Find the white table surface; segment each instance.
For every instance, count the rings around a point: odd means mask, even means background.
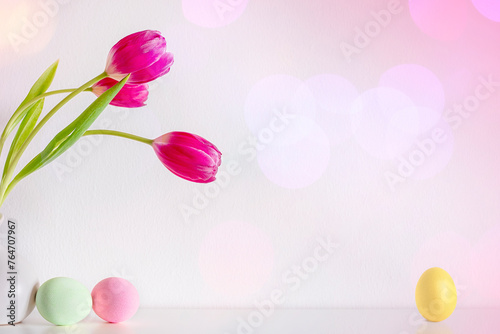
[[[112,324],[102,321],[93,313],[81,322],[72,326],[55,326],[45,321],[36,310],[22,323],[15,326],[0,326],[0,333],[42,333],[46,334],[53,333],[79,334],[84,333],[122,333],[126,334],[141,333],[249,334],[256,333],[290,334],[294,333],[307,334],[338,333],[347,334],[352,333],[417,334],[472,334],[476,333],[487,334],[500,332],[500,309],[457,309],[451,317],[440,323],[431,323],[423,320],[415,309],[387,309],[383,310],[365,309],[311,309],[277,310],[263,321],[260,326],[242,327],[240,322],[244,319],[262,320],[254,309],[219,310],[209,309],[140,309],[132,319],[120,324]]]

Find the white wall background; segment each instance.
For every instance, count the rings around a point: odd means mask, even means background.
[[[389,1],[310,1],[286,0],[234,2],[234,11],[218,18],[211,7],[198,6],[200,18],[220,27],[205,28],[189,20],[189,1],[177,1],[63,1],[50,10],[39,1],[1,2],[0,79],[2,83],[0,125],[4,125],[40,73],[58,58],[61,62],[52,89],[76,87],[102,71],[110,47],[123,36],[143,29],[160,29],[176,59],[170,73],[152,86],[147,108],[132,110],[109,107],[95,123],[153,138],[173,129],[196,133],[215,143],[223,153],[222,171],[237,169],[216,195],[209,185],[193,184],[175,177],[162,166],[148,146],[111,137],[96,143],[86,139],[55,161],[60,170],[50,165],[19,184],[0,211],[17,219],[20,229],[19,251],[34,263],[42,282],[56,276],[73,277],[90,288],[105,276],[123,276],[139,289],[143,306],[197,307],[253,306],[255,301],[268,300],[275,289],[285,292],[282,307],[387,307],[412,306],[416,280],[428,267],[441,266],[452,275],[459,290],[459,306],[500,305],[500,295],[494,289],[500,277],[498,266],[500,233],[498,134],[500,93],[493,92],[461,126],[448,134],[453,138],[440,152],[423,181],[412,177],[391,191],[383,175],[396,169],[402,137],[386,137],[387,150],[398,149],[387,159],[380,159],[379,133],[369,134],[380,118],[376,114],[363,132],[351,133],[351,101],[364,91],[378,86],[382,73],[399,64],[419,64],[434,74],[443,88],[434,95],[438,115],[473,94],[481,76],[500,78],[497,61],[499,24],[484,17],[468,1],[464,8],[468,18],[458,38],[434,38],[416,25],[405,2],[400,11],[349,63],[339,47],[343,41],[352,44],[357,28],[373,20],[371,12],[388,8]],[[90,94],[76,98],[55,116],[28,149],[23,165],[94,99]],[[295,120],[256,156],[243,150],[251,147],[249,139],[267,127],[277,109],[295,113]],[[53,14],[26,42],[14,47],[8,40],[9,33],[23,34],[22,28],[39,13]],[[315,268],[313,259],[319,238],[329,238],[339,246]],[[413,89],[402,90],[421,102],[430,81],[407,77]],[[343,80],[337,90],[327,86],[330,79],[316,75],[336,75],[352,83],[353,92]],[[197,205],[197,212],[186,218],[181,209]],[[294,266],[312,268],[305,278]],[[397,125],[413,122],[403,113]],[[203,203],[198,194],[207,192],[213,196]],[[58,102],[56,97],[47,100],[47,107]]]

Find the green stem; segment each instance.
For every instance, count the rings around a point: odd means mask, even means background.
[[[40,95],[29,101],[25,104],[23,105],[27,107],[35,102],[41,98],[42,98],[53,95],[65,93],[71,93],[75,91],[76,89],[77,88],[73,88],[69,89],[65,89],[50,91]]]
[[[138,136],[123,132],[111,130],[87,130],[83,135],[83,136],[94,135],[108,135],[130,139],[136,141],[150,145],[153,143],[153,140]]]
[[[22,116],[24,111],[36,102],[46,97],[53,95],[65,93],[72,93],[77,89],[63,89],[44,93],[23,104],[16,111],[9,120],[0,138],[0,156],[3,149],[3,147],[8,136],[12,131],[14,127],[18,124]]]
[[[40,95],[36,98],[34,98],[38,100],[40,96],[45,97],[58,94],[67,93],[71,93],[77,89],[78,88],[71,88],[69,89],[63,89],[51,91],[45,93]],[[29,100],[28,104],[32,104],[34,101],[35,103],[34,99],[30,101]]]
[[[77,95],[97,82],[107,77],[108,76],[106,72],[103,73],[92,79],[81,86],[72,92],[56,105],[37,125],[33,130],[19,149],[12,158],[11,163],[7,171],[2,179],[0,186],[0,207],[8,194],[14,185],[10,186],[9,187],[9,183],[14,173],[16,167],[22,155],[34,137],[53,115],[67,103]],[[6,191],[8,186],[9,190],[7,193]]]

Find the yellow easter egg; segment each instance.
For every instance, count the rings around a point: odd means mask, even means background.
[[[420,278],[416,286],[415,297],[417,307],[421,315],[426,319],[433,322],[438,322],[446,319],[452,314],[456,306],[457,300],[457,293],[455,285],[450,275],[444,270],[435,266],[425,271]]]

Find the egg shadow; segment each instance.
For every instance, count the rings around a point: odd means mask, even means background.
[[[91,333],[94,334],[134,334],[136,333],[135,329],[130,326],[130,324],[124,323],[114,323],[102,322],[93,327]]]
[[[74,324],[74,325],[63,326],[53,325],[49,325],[49,326],[44,332],[43,330],[43,334],[83,334],[90,333],[89,329],[82,325],[78,324]]]
[[[443,323],[426,321],[426,322],[421,325],[414,334],[453,334],[453,332],[447,325]]]

